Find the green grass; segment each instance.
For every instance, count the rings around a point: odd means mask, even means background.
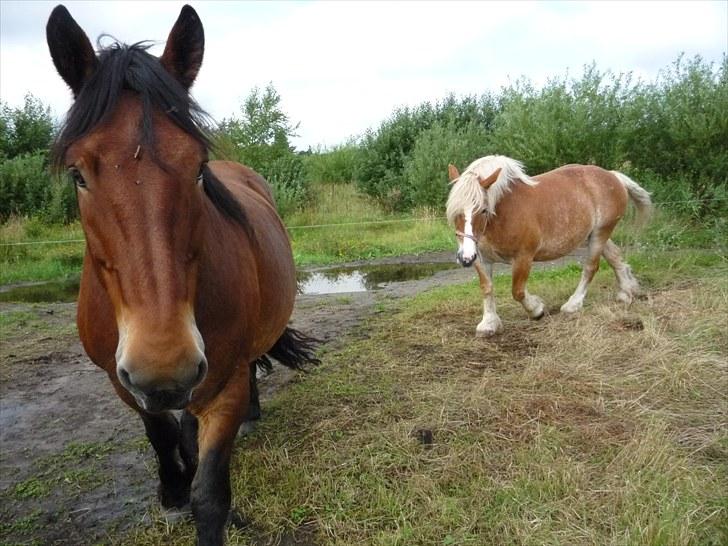
[[[311,207],[286,219],[291,235],[296,265],[317,265],[356,260],[451,249],[453,245],[454,238],[441,213],[437,211],[421,210],[402,215],[392,215],[370,199],[358,194],[352,184],[316,185],[314,189],[317,198]],[[323,225],[328,227],[309,228],[305,226]]]
[[[325,363],[267,404],[258,431],[239,440],[232,471],[234,503],[252,522],[249,530],[229,532],[229,544],[310,532],[318,545],[624,544],[637,545],[719,545],[728,541],[728,430],[725,426],[728,356],[724,317],[728,315],[728,269],[725,255],[688,251],[676,254],[646,253],[630,257],[648,296],[627,308],[616,302],[612,273],[604,268],[596,277],[583,312],[575,316],[558,314],[534,323],[510,297],[507,276],[495,278],[499,309],[507,331],[489,340],[475,339],[473,331],[482,311],[476,282],[437,289],[398,303],[369,323],[367,340],[352,341],[342,350],[325,354]],[[578,280],[578,269],[536,272],[528,286],[553,308],[564,302]],[[193,528],[188,522],[171,526],[162,523],[139,530],[123,540],[122,544],[192,544]],[[432,434],[432,443],[423,443],[424,430]]]
[[[8,243],[30,243],[42,241],[54,241],[83,239],[83,233],[79,222],[67,226],[61,225],[47,225],[34,219],[14,218],[0,226],[0,285],[23,282],[65,279],[78,275],[81,267],[85,245],[77,242],[71,242],[59,244],[28,244],[9,246]]]

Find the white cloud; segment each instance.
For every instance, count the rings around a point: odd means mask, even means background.
[[[450,93],[477,94],[497,88],[523,75],[540,85],[549,75],[580,74],[583,66],[594,61],[601,70],[629,71],[650,80],[682,52],[715,61],[727,50],[728,4],[724,2],[308,2],[304,3],[198,2],[195,6],[206,29],[206,57],[193,94],[218,119],[231,115],[252,87],[274,83],[292,120],[301,122],[298,145],[335,144],[378,124],[398,106],[439,99]],[[56,2],[1,2],[0,7],[0,98],[11,104],[19,104],[28,90],[61,114],[70,105],[70,95],[52,66],[45,43],[44,24]],[[66,2],[68,9],[93,40],[103,31],[129,43],[145,39],[164,40],[184,2]]]

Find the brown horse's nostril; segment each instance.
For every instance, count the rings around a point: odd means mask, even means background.
[[[118,367],[117,368],[117,372],[120,380],[122,384],[123,385],[127,388],[131,387],[131,382],[130,375],[124,368]]]
[[[198,371],[195,383],[195,385],[199,385],[204,379],[206,375],[208,367],[206,359],[202,359],[198,366]]]

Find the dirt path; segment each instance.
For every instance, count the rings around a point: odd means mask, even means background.
[[[78,341],[74,328],[75,304],[0,304],[3,317],[0,356],[0,544],[43,544],[72,545],[97,543],[143,521],[151,508],[156,506],[156,475],[154,455],[144,439],[141,422],[116,396],[104,373],[89,362]],[[428,278],[389,284],[376,291],[312,296],[299,296],[293,318],[293,326],[324,341],[327,346],[334,348],[361,334],[362,321],[378,311],[380,302],[413,295],[430,288],[474,279],[476,272],[459,268],[438,272]],[[261,379],[261,397],[265,415],[265,401],[294,378],[291,371],[278,367],[274,373]],[[452,252],[381,260],[380,264],[452,261]],[[473,298],[479,297],[475,283]]]

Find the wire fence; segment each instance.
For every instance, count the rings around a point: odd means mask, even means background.
[[[430,222],[438,220],[446,220],[446,216],[430,216],[428,217],[422,217],[402,218],[383,220],[376,220],[338,223],[318,224],[314,224],[286,227],[290,231],[313,229],[336,228],[352,226],[357,226],[383,224],[390,224],[412,222]],[[0,243],[0,247],[9,247],[16,246],[66,244],[81,243],[85,242],[85,238],[79,238],[77,239],[66,239],[39,241],[32,241],[10,242]],[[714,197],[716,198],[682,200],[666,201],[653,203],[653,206],[692,203],[698,204],[728,200],[728,197]]]

